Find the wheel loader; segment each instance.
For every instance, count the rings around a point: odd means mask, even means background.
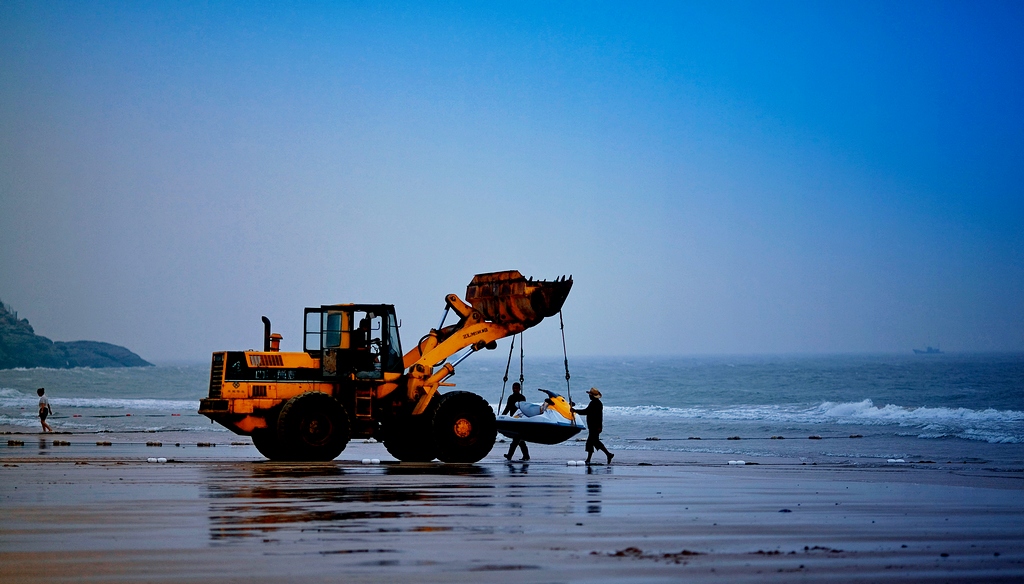
[[[479,350],[496,348],[496,340],[522,332],[560,311],[573,283],[571,276],[549,281],[526,279],[517,270],[479,274],[469,283],[465,302],[454,293],[447,296],[440,324],[421,338],[404,354],[393,304],[336,304],[304,308],[303,352],[280,352],[280,334],[272,333],[270,321],[264,316],[264,350],[213,352],[209,396],[200,401],[199,412],[240,435],[249,435],[259,452],[273,461],[329,461],[339,456],[351,438],[376,438],[398,461],[425,462],[437,459],[447,463],[475,463],[488,454],[497,436],[494,412],[483,398],[467,391],[439,391],[455,385],[448,382],[458,362]],[[444,326],[451,311],[459,318],[455,324]]]

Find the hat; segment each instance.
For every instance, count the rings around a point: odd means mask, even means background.
[[[593,387],[591,389],[587,391],[587,394],[591,395],[597,398],[603,397],[601,393],[597,388]]]

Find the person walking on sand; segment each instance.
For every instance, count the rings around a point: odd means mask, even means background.
[[[587,393],[590,397],[590,402],[586,408],[579,410],[573,408],[572,412],[582,415],[587,416],[587,425],[589,433],[586,443],[587,458],[585,462],[589,466],[595,449],[603,451],[607,457],[607,463],[610,465],[614,456],[603,444],[600,440],[600,434],[603,429],[603,405],[600,399],[602,395],[600,391],[596,388],[592,387]]]
[[[507,400],[505,408],[501,415],[513,415],[518,408],[518,404],[526,399],[522,393],[521,384],[515,381],[512,387],[512,393]],[[526,442],[518,438],[513,438],[512,442],[508,451],[504,456],[507,460],[511,460],[517,448],[521,448],[523,455],[521,461],[529,461],[530,457],[528,448]]]
[[[37,394],[39,397],[39,416],[43,432],[53,432],[53,429],[47,424],[46,420],[47,416],[52,414],[48,399],[44,394],[46,390],[42,387],[37,389]]]

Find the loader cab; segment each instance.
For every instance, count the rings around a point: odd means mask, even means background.
[[[384,372],[403,373],[403,359],[398,330],[398,322],[392,305],[370,305],[344,304],[305,309],[304,350],[312,356],[320,358],[324,377],[353,376],[357,379],[382,379]]]

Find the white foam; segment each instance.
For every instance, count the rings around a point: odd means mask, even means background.
[[[704,420],[741,422],[746,421],[762,422],[774,425],[793,424],[815,425],[828,424],[889,425],[913,428],[921,431],[908,434],[924,438],[954,436],[959,438],[997,443],[1024,443],[1024,434],[1019,426],[1024,420],[1024,411],[1008,410],[935,407],[908,407],[890,404],[878,407],[869,398],[858,402],[825,402],[815,405],[796,404],[674,408],[661,406],[609,406],[605,408],[607,420],[620,420],[633,425],[635,418],[658,419],[666,421]]]
[[[858,402],[826,402],[810,407],[798,404],[780,405],[742,405],[738,406],[674,408],[662,406],[606,406],[605,411],[609,418],[620,417],[624,418],[633,417],[660,418],[772,421],[777,422],[832,422],[848,420],[860,423],[944,422],[951,420],[1017,422],[1024,421],[1024,411],[987,409],[977,410],[962,408],[928,407],[911,408],[890,404],[877,408],[869,398]]]
[[[54,397],[48,399],[53,408],[83,408],[133,410],[150,410],[176,412],[193,412],[198,409],[198,400],[133,399],[107,398],[69,398]],[[15,408],[38,405],[38,397],[25,394],[12,390],[19,395],[10,394],[0,389],[0,408]]]

